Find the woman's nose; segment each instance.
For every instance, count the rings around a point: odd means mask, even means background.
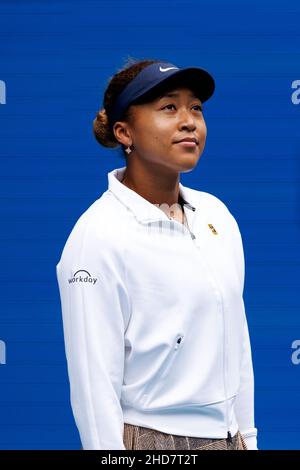
[[[196,123],[195,118],[189,110],[181,110],[179,114],[179,124],[182,129],[183,126],[188,128],[195,129],[196,127]]]

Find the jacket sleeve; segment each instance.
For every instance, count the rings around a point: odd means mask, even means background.
[[[257,450],[257,429],[254,423],[254,379],[252,359],[250,339],[247,319],[245,312],[244,301],[242,298],[242,303],[244,311],[244,327],[242,332],[243,338],[243,347],[240,371],[241,369],[240,381],[240,385],[235,404],[235,410],[240,431],[244,439],[249,450]],[[234,246],[238,254],[239,263],[238,264],[241,283],[241,295],[243,296],[245,272],[245,265],[243,243],[238,224],[232,215],[234,223]]]
[[[123,435],[123,416],[120,401],[124,367],[124,332],[129,316],[129,303],[124,278],[124,271],[118,255],[110,247],[107,239],[102,240],[92,228],[80,228],[75,227],[66,244],[61,258],[56,267],[56,273],[59,287],[63,324],[65,348],[69,377],[72,409],[79,432],[83,448],[91,450],[115,449],[124,450]]]
[[[235,408],[239,429],[244,438],[248,449],[251,450],[257,450],[257,430],[254,424],[254,381],[249,334],[247,320],[245,317],[243,336],[243,352],[241,366],[241,372],[239,392],[236,399]]]

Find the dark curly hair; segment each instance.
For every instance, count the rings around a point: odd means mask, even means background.
[[[160,62],[167,62],[164,60],[139,60],[129,57],[124,67],[117,72],[114,76],[110,78],[108,85],[104,94],[103,107],[97,114],[93,122],[93,132],[98,142],[103,146],[113,148],[121,146],[122,148],[122,154],[127,160],[127,155],[125,151],[125,146],[118,141],[115,136],[112,128],[112,124],[109,120],[110,111],[118,96],[129,83],[137,76],[140,71],[150,64]],[[150,102],[154,97],[153,92],[149,92],[139,99],[134,102],[136,104]],[[130,116],[130,105],[123,114],[121,120],[129,120]],[[157,92],[158,88],[154,91]]]

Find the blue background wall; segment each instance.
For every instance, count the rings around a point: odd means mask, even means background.
[[[300,155],[300,105],[292,102],[292,82],[300,79],[300,5],[299,1],[177,1],[92,1],[8,1],[0,0],[0,78],[6,85],[6,104],[0,104],[1,205],[0,212],[1,263],[0,286],[0,339],[6,343],[6,364],[0,365],[0,449],[77,449],[81,446],[69,403],[69,389],[64,351],[60,306],[55,273],[55,267],[68,234],[81,213],[107,189],[107,171],[124,165],[117,151],[101,148],[91,133],[92,120],[102,103],[102,96],[108,80],[125,62],[128,56],[139,59],[158,58],[183,66],[196,65],[209,69],[216,79],[216,93],[203,109],[208,128],[207,144],[196,170],[180,177],[183,184],[213,193],[225,202],[238,221],[243,238],[246,262],[245,300],[252,343],[256,388],[256,424],[259,430],[258,444],[261,449],[300,449],[300,366],[292,362],[292,342],[300,338],[299,295],[300,238],[299,207]]]

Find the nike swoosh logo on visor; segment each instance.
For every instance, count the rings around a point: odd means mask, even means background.
[[[172,69],[179,69],[177,67],[173,67],[165,68],[165,69],[161,67],[158,69],[162,72],[165,72]]]

